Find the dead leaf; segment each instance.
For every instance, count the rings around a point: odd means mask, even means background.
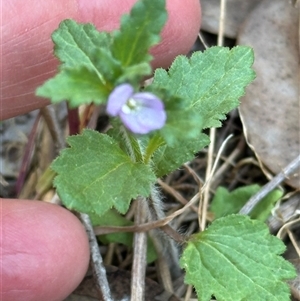
[[[252,11],[239,35],[239,44],[252,46],[255,54],[254,68],[257,73],[257,78],[248,88],[245,96],[240,107],[240,113],[248,142],[255,152],[259,160],[273,172],[277,174],[293,160],[297,157],[300,152],[299,90],[299,65],[298,32],[299,28],[298,11],[288,1],[276,0],[265,0]],[[300,188],[300,176],[288,179],[287,183],[296,188]]]

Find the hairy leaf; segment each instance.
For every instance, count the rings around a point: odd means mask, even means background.
[[[70,136],[67,140],[71,148],[63,150],[60,156],[53,162],[52,167],[58,174],[54,181],[54,184],[63,202],[68,208],[87,213],[91,212],[102,215],[113,207],[123,214],[128,210],[131,199],[141,196],[148,196],[150,192],[150,186],[156,179],[149,166],[133,162],[128,155],[121,150],[115,140],[107,135],[90,130],[85,130],[82,135]]]
[[[203,128],[221,125],[219,121],[225,118],[225,114],[237,106],[239,97],[243,95],[245,87],[254,79],[254,73],[251,68],[253,61],[253,54],[251,48],[239,46],[231,49],[220,47],[213,47],[203,52],[195,52],[190,59],[184,56],[177,57],[173,63],[169,71],[161,69],[156,70],[154,77],[153,83],[146,88],[146,90],[158,95],[164,100],[167,117],[166,126],[159,131],[166,143],[157,150],[153,157],[154,166],[156,166],[156,174],[160,176],[177,168],[185,162],[193,158],[193,154],[208,144],[207,137],[201,133]]]
[[[165,89],[171,91],[173,95],[185,100],[185,107],[194,107],[202,119],[205,128],[220,126],[220,120],[224,119],[226,113],[238,106],[240,97],[244,94],[245,87],[254,79],[255,74],[251,67],[253,63],[253,52],[251,48],[244,46],[237,46],[230,50],[224,47],[212,47],[203,52],[196,52],[189,58],[182,56],[177,57],[173,63],[169,71],[161,69],[156,70],[153,83],[153,89]]]
[[[80,67],[82,68],[64,69],[53,78],[47,81],[41,86],[36,90],[36,95],[41,97],[50,98],[53,103],[62,102],[60,101],[68,100],[71,107],[76,107],[80,105],[85,103],[89,103],[93,102],[99,104],[105,102],[109,93],[107,89],[102,83],[97,74],[93,69],[89,69],[85,66]]]
[[[206,134],[201,134],[195,139],[191,139],[187,141],[184,139],[179,140],[174,144],[174,148],[166,145],[160,147],[154,154],[152,159],[155,172],[157,177],[161,177],[175,170],[181,166],[185,162],[193,160],[195,156],[195,154],[209,144],[209,138]]]
[[[111,43],[111,39],[109,34],[105,32],[100,32],[96,29],[94,25],[90,24],[80,24],[72,20],[68,19],[61,22],[58,29],[54,31],[52,35],[52,39],[55,45],[54,50],[55,54],[63,64],[63,67],[78,67],[78,64],[88,66],[94,68],[95,63],[94,61],[95,57],[94,54],[96,50],[101,48],[108,49]]]
[[[150,47],[158,43],[160,39],[160,33],[167,19],[167,14],[165,6],[165,0],[144,0],[136,2],[129,15],[122,16],[120,30],[115,31],[113,34],[113,39],[112,52],[115,58],[121,62],[123,67],[127,67],[150,61],[152,57],[149,53]],[[151,68],[146,71],[150,72]]]
[[[250,219],[249,217],[240,215],[232,215],[215,220],[208,229],[198,234],[192,236],[188,242],[180,261],[181,267],[186,270],[185,282],[195,286],[199,301],[209,301],[212,295],[219,301],[255,301],[260,300],[289,301],[289,289],[287,285],[283,280],[291,279],[296,276],[294,268],[291,264],[278,255],[283,253],[285,249],[283,242],[270,234],[266,225],[259,221]]]

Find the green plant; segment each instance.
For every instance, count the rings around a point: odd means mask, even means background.
[[[167,17],[164,0],[139,0],[128,15],[123,16],[120,29],[112,33],[100,32],[91,24],[79,24],[72,20],[64,20],[52,36],[55,47],[55,54],[61,62],[58,74],[36,90],[36,95],[50,99],[54,103],[67,99],[70,107],[93,103],[105,105],[112,128],[104,134],[89,129],[67,139],[69,145],[51,165],[56,174],[54,185],[65,206],[100,218],[110,212],[112,208],[123,214],[127,212],[133,198],[149,206],[154,193],[157,179],[175,170],[187,161],[192,160],[196,152],[209,144],[209,137],[203,133],[203,129],[220,126],[225,114],[237,107],[246,87],[256,76],[252,70],[253,54],[251,47],[238,46],[231,49],[223,47],[213,47],[203,52],[196,52],[189,58],[178,55],[169,70],[156,69],[152,83],[144,88],[139,85],[143,78],[151,74],[149,49],[159,41],[159,36]],[[213,294],[218,300],[289,300],[288,286],[282,281],[294,277],[295,273],[293,267],[279,256],[284,250],[284,243],[269,234],[266,226],[261,222],[242,215],[229,215],[214,221],[208,229],[192,236],[186,243],[180,262],[186,273],[186,282],[195,286],[199,300],[209,300]]]

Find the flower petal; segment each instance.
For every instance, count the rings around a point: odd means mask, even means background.
[[[141,129],[140,125],[137,121],[137,113],[125,114],[127,113],[121,112],[119,116],[124,126],[132,132],[138,134],[144,134],[148,132],[145,132],[145,129]]]
[[[133,87],[129,84],[123,84],[116,87],[109,96],[106,110],[109,115],[114,116],[119,116],[125,126],[134,133],[139,134],[146,134],[151,131],[159,129],[163,127],[166,121],[166,113],[164,110],[164,103],[154,94],[147,92],[134,93]]]
[[[161,129],[165,124],[167,118],[166,113],[164,110],[158,110],[151,108],[143,107],[145,108],[141,109],[139,113],[137,118],[140,125],[148,129],[148,132],[155,130]]]
[[[134,133],[139,134],[146,134],[151,131],[159,129],[163,127],[166,121],[166,114],[164,110],[156,110],[151,108],[143,107],[137,112],[129,114],[124,114],[122,111],[119,115],[122,121],[126,128],[127,128]]]
[[[145,107],[150,107],[156,110],[162,110],[164,109],[164,105],[163,103],[158,97],[151,93],[147,92],[143,92],[139,93],[136,93],[131,97]]]
[[[114,89],[109,96],[108,99],[106,110],[106,112],[110,115],[115,117],[115,116],[119,115],[120,112],[123,105],[127,102],[130,97],[132,97],[134,91],[133,87],[129,84],[121,84]]]

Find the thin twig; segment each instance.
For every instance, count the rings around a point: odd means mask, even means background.
[[[290,240],[299,258],[300,258],[300,246],[298,246],[298,244],[293,234],[289,228],[286,229],[288,230],[286,230]]]
[[[242,214],[248,215],[253,209],[267,194],[273,190],[286,179],[290,176],[295,173],[295,171],[300,169],[300,155],[298,155],[294,160],[287,165],[285,169],[275,176],[272,180],[262,187],[260,191],[250,198],[249,200],[240,211],[239,213]]]
[[[208,49],[209,47],[204,38],[201,32],[201,30],[198,34],[198,37],[200,41],[203,45],[205,49]]]
[[[190,285],[186,287],[188,288],[187,289],[186,294],[184,300],[185,301],[187,301],[192,300],[190,298],[192,294],[193,287]]]
[[[84,213],[80,213],[80,218],[82,222],[85,227],[89,240],[90,247],[91,251],[92,263],[93,272],[95,275],[94,279],[96,280],[96,286],[101,297],[105,301],[113,301],[110,290],[106,275],[106,271],[103,262],[102,257],[100,253],[98,244],[93,229],[90,219],[88,215]]]
[[[204,192],[208,190],[211,186],[211,181],[215,173],[215,171],[219,162],[219,160],[223,151],[224,150],[227,143],[233,136],[234,135],[229,135],[222,144],[218,152],[210,173],[206,179],[206,180],[203,186],[200,190],[199,195],[201,199],[202,192],[204,191]],[[204,223],[202,219],[201,227],[202,231],[205,229],[206,219],[206,211],[205,209],[205,214],[203,217],[203,215],[200,217],[203,219],[204,216],[205,216],[205,220]],[[202,214],[203,214],[203,209],[205,205],[208,206],[208,203],[203,202],[204,203],[202,206]],[[208,200],[206,201],[208,202]],[[204,228],[202,228],[203,226]]]
[[[214,149],[215,143],[216,133],[216,129],[211,127],[210,132],[210,144],[208,150],[208,157],[207,166],[205,174],[205,183],[207,183],[207,185],[203,186],[204,187],[199,186],[199,192],[201,197],[202,195],[201,191],[203,191],[203,199],[202,197],[200,198],[199,211],[199,222],[200,230],[202,231],[205,229],[206,225],[206,220],[207,210],[209,198],[210,187],[211,181],[208,181],[208,178],[211,178],[213,162]]]
[[[214,175],[212,181],[214,184],[213,188],[215,188],[218,184],[220,182],[219,177],[220,179],[221,175],[224,175],[227,170],[230,166],[234,165],[234,163],[233,163],[237,157],[241,154],[241,152],[245,145],[245,140],[241,138],[237,146],[231,154],[226,158],[224,163],[218,169]]]
[[[143,301],[145,297],[145,283],[146,261],[147,237],[146,232],[134,233],[134,245],[133,254],[134,254],[132,267],[131,290],[131,301]],[[143,198],[139,198],[135,201],[137,201],[135,216],[135,224],[138,225],[146,221],[146,200]]]
[[[276,236],[282,240],[286,233],[286,230],[290,227],[295,224],[298,224],[300,221],[300,217],[291,221],[287,222],[281,227]]]
[[[170,186],[161,180],[159,179],[158,178],[157,182],[165,191],[169,193],[178,201],[183,205],[186,205],[188,202],[182,195]],[[191,206],[191,209],[195,211],[197,214],[197,208],[195,206]]]
[[[299,208],[299,212],[298,214],[300,214],[300,193],[298,192],[293,192],[285,195],[287,196],[283,197],[287,199],[286,201],[282,203],[283,199],[279,202],[275,206],[272,211],[272,214],[268,220],[267,223],[271,233],[274,233],[278,231],[282,225],[293,218],[297,215],[297,209]]]
[[[182,244],[186,243],[187,238],[186,236],[181,234],[175,230],[170,226],[169,225],[165,225],[165,226],[160,227],[163,232],[165,233],[175,241],[180,244]]]
[[[226,0],[220,0],[220,8],[219,25],[218,36],[218,40],[217,42],[218,46],[223,46],[224,34],[225,30],[225,26],[226,8]]]
[[[189,172],[187,173],[191,174],[195,181],[198,185],[198,186],[202,186],[203,184],[203,182],[199,176],[195,171],[195,170],[191,168],[188,164],[189,163],[186,163],[182,166]]]

